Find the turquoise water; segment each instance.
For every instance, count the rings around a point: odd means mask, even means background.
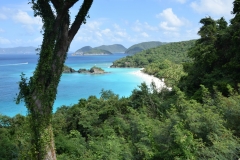
[[[104,56],[69,56],[65,64],[77,70],[80,68],[84,68],[88,69],[94,66],[103,68],[107,72],[111,72],[109,73],[100,75],[96,75],[73,73],[72,74],[66,73],[63,74],[58,88],[58,92],[56,100],[54,104],[54,112],[59,107],[63,105],[72,105],[79,102],[77,101],[82,98],[87,98],[91,95],[100,96],[101,89],[108,90],[112,90],[116,94],[117,94],[121,97],[126,97],[130,95],[133,89],[137,88],[137,86],[141,84],[141,79],[134,75],[129,73],[140,69],[128,68],[110,68],[110,66],[114,60],[127,56],[124,54],[116,53],[116,54]],[[16,105],[14,101],[15,96],[18,92],[18,83],[20,80],[20,75],[22,71],[27,77],[31,76],[36,66],[38,56],[34,55],[0,55],[0,114],[8,115],[9,116],[13,116],[19,113],[26,116],[27,110],[23,103]]]

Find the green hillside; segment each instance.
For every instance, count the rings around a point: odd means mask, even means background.
[[[86,47],[82,47],[82,48],[77,50],[75,53],[86,52],[91,50],[93,48],[90,46],[84,46]]]
[[[125,52],[126,50],[126,49],[123,45],[119,44],[115,44],[111,45],[102,45],[98,47],[93,48],[96,49],[101,49],[106,50],[112,53],[114,53]]]
[[[112,54],[112,53],[106,50],[100,49],[96,49],[94,48],[88,51],[84,52],[84,55],[89,54]]]
[[[102,49],[93,48],[89,46],[84,46],[86,47],[83,47],[75,52],[73,55],[86,55],[93,54],[91,55],[99,54],[97,55],[108,54],[112,54],[112,53],[106,50]]]
[[[170,43],[154,48],[143,51],[134,55],[125,57],[114,62],[113,63],[112,67],[134,67],[143,68],[150,64],[151,63],[162,61],[166,59],[178,63],[191,60],[187,57],[187,52],[190,47],[194,45],[195,41],[196,40],[189,40],[191,41],[187,41]]]
[[[157,41],[151,41],[149,42],[144,42],[137,44],[134,45],[128,48],[125,52],[125,53],[130,54],[134,54],[142,51],[145,50],[159,46],[165,44],[165,43]]]
[[[110,54],[114,53],[125,52],[126,50],[126,49],[123,45],[119,44],[115,44],[111,45],[103,45],[96,47],[92,48],[91,46],[86,46],[81,48],[76,51],[73,55],[78,55],[93,54]]]

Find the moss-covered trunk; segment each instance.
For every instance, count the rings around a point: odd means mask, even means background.
[[[41,16],[43,23],[43,41],[40,50],[40,55],[38,63],[33,75],[28,82],[26,78],[22,75],[22,80],[19,85],[20,91],[17,100],[18,103],[23,98],[29,113],[31,132],[31,145],[32,143],[31,152],[31,159],[36,159],[40,160],[44,159],[49,160],[55,160],[56,156],[54,146],[54,138],[51,125],[52,111],[57,92],[57,88],[60,80],[68,49],[74,37],[82,24],[85,23],[85,18],[92,4],[93,0],[84,0],[84,1],[72,25],[70,27],[70,20],[69,9],[79,0],[73,0],[69,1],[65,0],[53,0],[49,1],[37,0],[32,0],[32,7],[34,10],[36,16]],[[53,5],[56,11],[55,14],[50,5]]]

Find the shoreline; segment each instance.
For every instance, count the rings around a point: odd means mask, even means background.
[[[140,70],[132,72],[129,73],[132,74],[140,78],[142,82],[141,83],[145,82],[148,86],[149,88],[152,82],[154,82],[156,86],[158,92],[159,92],[164,88],[168,88],[166,89],[171,90],[171,88],[167,87],[164,82],[164,79],[160,80],[160,79],[152,75],[149,75],[145,73],[142,70],[145,68],[141,68]]]

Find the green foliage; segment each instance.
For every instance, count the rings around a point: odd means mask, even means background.
[[[134,54],[142,51],[145,50],[152,48],[153,48],[166,44],[161,42],[155,41],[151,41],[149,42],[144,42],[137,44],[134,45],[128,48],[125,52],[125,53],[130,54]]]
[[[164,81],[167,86],[172,87],[178,83],[182,76],[185,76],[186,74],[183,70],[183,65],[181,64],[177,64],[172,62],[168,60],[166,60],[159,62],[155,62],[148,65],[146,67],[143,71],[148,74],[153,75],[158,78],[160,79],[164,79],[166,81]]]
[[[0,145],[0,155],[1,159],[7,159],[5,160],[14,159],[26,159],[30,158],[31,155],[29,151],[30,151],[30,145],[29,141],[30,141],[29,127],[29,123],[28,122],[27,117],[21,116],[22,115],[17,115],[11,118],[11,117],[4,116],[0,115],[0,140],[1,138]]]
[[[165,44],[155,48],[145,50],[132,56],[128,56],[117,61],[113,62],[113,67],[134,67],[143,68],[152,63],[156,63],[164,61],[166,59],[175,63],[179,63],[183,62],[188,61],[191,59],[187,57],[187,53],[188,49],[194,45],[195,41],[196,40],[192,40],[190,41],[177,42]]]
[[[94,48],[97,49],[101,49],[106,50],[112,53],[125,52],[126,50],[126,49],[123,45],[119,44],[115,44],[111,45],[102,45]]]
[[[78,55],[79,54],[98,54],[102,53],[109,54],[121,52],[125,52],[126,48],[123,46],[119,44],[114,44],[112,45],[102,45],[97,47],[91,48],[93,47],[87,46],[83,47],[77,50],[74,54]]]
[[[88,51],[83,52],[83,54],[112,54],[112,53],[106,50],[94,48]]]
[[[95,69],[101,71],[105,72],[104,71],[102,68],[95,66],[92,67],[92,69],[91,67],[89,71],[91,72],[95,70]]]
[[[154,84],[149,88],[144,84],[135,89],[129,98],[120,98],[111,91],[102,90],[100,98],[91,95],[88,99],[80,99],[78,104],[69,107],[63,106],[57,110],[53,117],[53,125],[57,155],[58,159],[84,159],[88,160],[101,159],[136,159],[153,159],[151,160],[163,159],[237,159],[239,154],[239,149],[240,145],[238,137],[240,132],[238,125],[239,121],[240,99],[239,95],[233,95],[229,97],[225,97],[219,92],[215,92],[214,100],[206,87],[201,86],[201,103],[191,99],[190,100],[176,87],[172,91],[164,90],[160,93],[156,91]],[[1,124],[5,131],[0,134],[6,147],[12,147],[17,156],[21,153],[22,157],[29,157],[27,150],[30,147],[28,137],[30,136],[23,131],[27,126],[24,127],[25,122],[24,117],[19,117],[14,121],[10,118],[2,116],[1,120]],[[2,155],[11,155],[11,151]],[[2,136],[6,132],[11,134]],[[15,130],[14,135],[12,131]]]
[[[238,116],[230,122],[226,122],[224,116],[229,118],[233,113],[229,114],[229,110],[224,105],[228,101],[220,94],[216,93],[216,98],[212,99],[207,88],[202,86],[202,104],[194,100],[189,100],[177,87],[172,91],[165,90],[160,93],[155,90],[153,84],[152,88],[148,88],[146,84],[142,84],[139,89],[135,89],[130,98],[120,98],[110,91],[106,91],[102,90],[100,99],[92,96],[87,99],[82,99],[75,105],[70,108],[66,107],[59,108],[54,117],[54,128],[57,127],[55,134],[56,136],[56,146],[59,159],[66,159],[70,158],[75,159],[215,159],[234,159],[238,157],[239,141],[237,137],[233,135],[232,129],[237,129],[233,127],[237,122]],[[232,102],[235,106],[240,104],[232,100]],[[63,124],[60,130],[59,124]]]
[[[222,18],[216,21],[209,17],[203,19],[199,22],[203,24],[198,33],[201,37],[191,49],[190,49],[188,54],[193,60],[192,64],[184,64],[184,69],[186,73],[187,71],[187,76],[183,77],[180,83],[179,87],[185,91],[189,96],[193,94],[193,98],[199,100],[198,94],[200,88],[200,84],[204,85],[212,91],[213,91],[213,86],[216,86],[218,90],[222,92],[223,95],[228,96],[230,95],[229,88],[233,88],[234,92],[239,92],[239,87],[238,87],[240,75],[239,70],[240,70],[239,59],[240,61],[239,52],[239,37],[234,36],[240,33],[239,28],[237,29],[238,24],[235,23],[236,17],[233,19],[232,23],[228,26],[226,21]]]

